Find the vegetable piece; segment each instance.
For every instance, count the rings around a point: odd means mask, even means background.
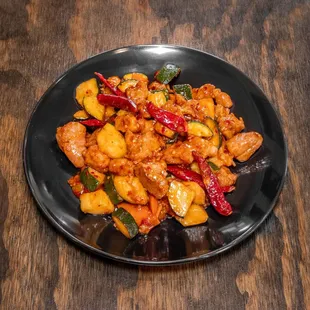
[[[222,186],[222,191],[225,193],[229,193],[235,190],[235,186],[224,186],[223,188]]]
[[[105,119],[108,119],[112,116],[116,114],[115,108],[110,106],[106,106],[105,109]]]
[[[204,189],[195,182],[189,181],[185,182],[183,182],[183,184],[190,188],[195,194],[195,197],[193,201],[194,204],[203,205],[207,204],[206,203],[206,198]]]
[[[97,143],[99,147],[100,150],[111,158],[119,158],[124,157],[127,151],[127,148],[125,140],[122,134],[112,125],[108,123],[104,125],[104,126],[99,132],[97,135]]]
[[[187,100],[193,99],[192,98],[192,89],[190,85],[188,84],[177,84],[179,85],[174,85],[173,88],[176,93],[181,95]]]
[[[195,195],[195,193],[189,188],[180,182],[175,180],[170,183],[170,185],[168,193],[168,197],[169,203],[172,209],[178,216],[183,217],[185,216],[194,199]]]
[[[200,156],[195,152],[192,153],[199,166],[206,189],[209,199],[211,203],[217,212],[222,215],[227,216],[232,213],[232,208],[230,204],[226,200],[222,190],[216,177],[211,171],[210,167],[204,159],[204,158]]]
[[[177,222],[178,221],[185,227],[196,225],[198,225],[206,222],[208,218],[208,215],[204,208],[201,206],[196,204],[192,204],[188,210],[188,211],[184,218],[178,217],[176,217]]]
[[[164,110],[155,106],[155,105],[151,103],[147,103],[146,107],[150,115],[156,120],[167,127],[172,130],[180,133],[183,132],[187,132],[187,123],[183,117]]]
[[[76,114],[75,112],[73,116],[75,119],[84,120],[89,118],[89,117],[88,113],[84,110],[81,110],[77,111]]]
[[[83,106],[83,101],[84,97],[93,96],[97,96],[97,95],[99,92],[97,81],[95,78],[92,78],[78,85],[78,86],[76,89],[76,93],[75,97],[78,103],[82,106]]]
[[[118,96],[125,97],[125,95],[122,91],[111,85],[103,75],[97,72],[93,73],[99,78],[101,82],[111,90],[114,94]]]
[[[84,107],[88,114],[101,121],[104,119],[105,111],[105,107],[99,103],[97,97],[93,96],[89,97],[84,97],[83,104]]]
[[[220,168],[212,162],[210,161],[208,161],[209,166],[210,166],[213,171],[218,171]]]
[[[98,190],[93,192],[81,194],[80,199],[80,205],[82,212],[86,213],[95,214],[111,214],[114,210],[114,206],[110,200],[107,194],[101,189]]]
[[[162,207],[163,206],[159,205],[158,200],[152,195],[150,195],[149,198],[150,209],[153,215],[157,218],[158,218],[161,211]]]
[[[113,221],[114,221],[117,228],[124,236],[130,239],[131,239],[137,235],[139,231],[136,223],[134,219],[130,213],[124,209],[120,208],[113,212],[112,217]]]
[[[212,98],[204,98],[199,100],[199,105],[204,108],[203,109],[206,115],[204,115],[213,119],[215,118],[215,107],[214,102]]]
[[[115,206],[123,201],[122,197],[118,194],[114,185],[113,178],[111,174],[108,174],[106,177],[104,184],[104,189],[105,191],[108,195],[111,201]]]
[[[127,88],[137,86],[135,85],[139,82],[137,81],[139,80],[130,79],[126,80],[122,82],[118,85],[118,87],[121,91],[125,93],[125,92]]]
[[[81,121],[80,122],[80,123],[86,126],[91,127],[102,127],[106,124],[105,123],[99,120],[95,119],[89,119]]]
[[[83,169],[80,174],[80,178],[81,182],[88,190],[92,192],[96,190],[100,184],[100,183],[99,179],[94,176],[91,172],[96,170],[89,167],[88,167],[84,169]],[[103,177],[104,179],[104,175],[101,174]],[[99,178],[102,179],[102,177]],[[101,185],[103,183],[102,181]]]
[[[200,170],[197,162],[192,162],[191,166],[190,164],[190,169],[195,172],[199,174],[200,174]]]
[[[177,133],[176,132],[175,136],[170,139],[166,141],[166,144],[172,144],[176,142],[178,138],[179,134]]]
[[[112,106],[121,109],[126,110],[132,112],[137,112],[137,107],[135,103],[131,100],[127,98],[119,96],[113,95],[103,94],[99,94],[97,97],[100,103],[104,105]]]
[[[156,124],[154,126],[155,131],[158,133],[171,139],[174,139],[177,134],[177,133],[173,131],[165,126],[158,122],[156,122]]]
[[[152,214],[150,210],[147,206],[135,205],[127,203],[122,203],[118,205],[118,208],[122,208],[129,212],[131,214],[135,221],[138,226],[138,227],[145,221],[152,216]]]
[[[181,71],[180,67],[174,64],[168,63],[169,64],[165,64],[160,70],[156,72],[155,77],[156,80],[164,84],[166,84],[170,83],[172,79],[179,75],[179,74]]]
[[[200,122],[196,121],[190,121],[188,124],[188,134],[206,138],[212,137],[213,133],[210,128],[206,125]]]
[[[147,100],[151,102],[156,106],[160,108],[161,107],[165,104],[167,100],[165,95],[163,91],[158,91],[156,92],[149,92]]]
[[[119,195],[125,200],[131,203],[136,204],[141,204],[143,205],[148,203],[149,198],[146,191],[140,181],[137,177],[129,176],[115,176],[114,179],[114,185]]]
[[[218,149],[221,147],[222,143],[222,136],[219,129],[218,125],[216,121],[208,117],[207,117],[204,122],[211,130],[213,132],[213,136],[212,137],[209,141],[213,143],[214,147],[215,145]]]
[[[124,81],[125,80],[129,80],[133,79],[139,81],[148,82],[148,78],[145,74],[134,72],[133,73],[129,73],[123,76]]]
[[[168,165],[167,167],[167,171],[171,173],[178,178],[185,181],[192,181],[197,183],[200,187],[205,188],[201,175],[194,171],[181,167],[180,167],[173,165]]]

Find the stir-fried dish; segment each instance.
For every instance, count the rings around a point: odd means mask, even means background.
[[[168,217],[174,218],[185,227],[205,223],[209,217],[205,209],[210,206],[223,216],[228,216],[234,211],[224,195],[235,189],[237,175],[231,172],[230,167],[235,166],[235,161],[245,162],[256,152],[263,142],[262,136],[256,132],[243,132],[245,125],[243,119],[230,112],[233,103],[229,95],[212,84],[205,84],[197,89],[188,84],[168,85],[182,70],[174,64],[167,64],[155,73],[154,80],[150,82],[146,74],[134,72],[126,74],[122,77],[113,76],[106,79],[101,73],[95,73],[95,77],[81,83],[76,89],[76,100],[82,109],[74,114],[74,120],[57,129],[56,138],[60,148],[79,172],[68,180],[74,194],[79,198],[81,211],[85,213],[106,215],[111,214],[116,228],[128,238],[132,238],[139,233],[146,234]]]

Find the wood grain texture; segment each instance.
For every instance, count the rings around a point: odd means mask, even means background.
[[[310,41],[308,37],[310,18],[310,3],[306,0],[220,0],[216,1],[112,0],[49,0],[1,0],[0,5],[0,123],[3,133],[0,137],[0,291],[1,309],[223,309],[310,309],[310,251],[309,247],[310,217],[307,207],[310,196],[309,181],[310,128],[308,122],[310,109],[309,98],[309,59]],[[177,267],[157,268],[128,266],[94,257],[73,246],[56,233],[37,210],[24,179],[21,154],[24,130],[34,105],[53,80],[72,65],[90,56],[108,49],[127,45],[161,43],[178,44],[196,48],[218,55],[234,64],[261,86],[281,116],[289,148],[289,165],[286,183],[274,212],[254,235],[230,252],[210,260]]]

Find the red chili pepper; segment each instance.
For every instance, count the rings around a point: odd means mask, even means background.
[[[118,96],[125,97],[125,94],[117,88],[111,85],[107,80],[101,73],[95,72],[94,73],[97,77],[98,75],[98,77],[102,83],[106,85],[114,94]]]
[[[167,127],[172,130],[180,133],[185,132],[188,130],[186,121],[183,116],[179,116],[168,111],[162,109],[158,107],[151,103],[147,103],[146,107],[150,115],[156,120]]]
[[[205,186],[202,179],[201,175],[196,172],[189,169],[172,165],[168,165],[167,167],[167,171],[168,171],[178,178],[182,180],[189,181],[194,181],[204,189],[205,189]]]
[[[106,122],[103,122],[99,120],[95,119],[90,119],[86,120],[80,121],[80,123],[86,126],[93,127],[102,127],[104,126]]]
[[[226,200],[222,189],[219,184],[217,177],[213,174],[210,167],[204,158],[200,156],[195,152],[193,152],[194,159],[198,163],[202,176],[203,181],[205,185],[207,193],[211,203],[217,212],[222,215],[227,216],[232,213],[232,208],[230,204]]]
[[[229,193],[233,191],[234,189],[235,191],[235,187],[233,186],[223,186],[225,187],[221,187],[222,191],[225,193]]]
[[[98,94],[97,98],[98,100],[101,104],[106,105],[112,106],[120,109],[125,110],[132,112],[137,112],[138,110],[136,104],[132,101],[127,98],[114,95],[102,94]]]

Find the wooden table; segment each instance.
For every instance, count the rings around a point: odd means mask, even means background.
[[[218,309],[310,309],[310,239],[309,182],[310,129],[309,124],[309,27],[310,1],[268,0],[201,1],[125,0],[121,1],[79,0],[54,1],[32,0],[2,0],[0,6],[0,108],[2,133],[0,137],[0,290],[1,309]],[[22,161],[22,144],[25,127],[36,101],[56,78],[74,64],[105,50],[128,45],[148,43],[164,43],[185,45],[213,53],[237,66],[262,87],[281,115],[289,148],[288,173],[284,188],[273,214],[250,238],[226,254],[206,261],[168,268],[151,268],[131,266],[93,257],[69,243],[52,228],[38,211],[25,180]]]

